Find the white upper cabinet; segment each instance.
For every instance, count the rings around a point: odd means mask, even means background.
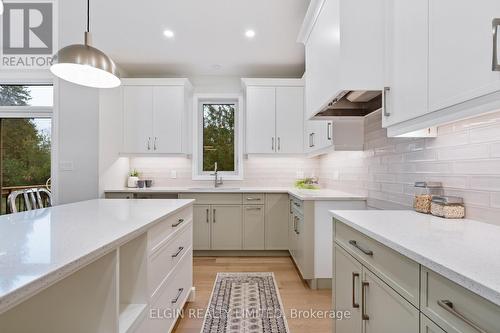
[[[123,114],[124,127],[123,152],[136,153],[147,153],[151,151],[152,145],[152,134],[153,104],[153,91],[151,87],[143,86],[123,86]]]
[[[386,85],[390,90],[384,89],[385,104],[383,120],[384,127],[399,123],[419,116],[428,112],[428,9],[428,0],[386,0],[386,51],[385,66],[386,72],[385,77]]]
[[[382,90],[383,86],[384,25],[382,0],[321,0],[312,1],[305,18],[298,40],[305,44],[306,58],[306,118],[310,119],[324,108],[340,93],[346,90]]]
[[[187,102],[189,97],[190,85],[186,79],[125,79],[123,87],[123,141],[122,154],[172,154],[187,153],[189,132],[188,125],[189,110]]]
[[[251,154],[303,154],[303,114],[304,96],[302,80],[294,79],[243,79],[243,83],[246,87],[246,153]]]
[[[275,110],[276,106],[276,95],[274,87],[268,87],[252,86],[247,88],[246,93],[246,101],[247,106],[246,111],[246,152],[251,154],[254,153],[275,153],[275,148],[276,114]]]
[[[493,50],[492,23],[494,18],[500,18],[500,1],[495,0],[462,1],[444,0],[431,0],[429,4],[429,103],[431,112],[495,92],[500,90],[500,71],[492,71]]]
[[[276,87],[276,149],[278,153],[285,153],[290,154],[299,153],[303,153],[303,139],[302,135],[304,126],[303,121],[303,117],[304,111],[303,107],[304,103],[304,91],[303,87]]]

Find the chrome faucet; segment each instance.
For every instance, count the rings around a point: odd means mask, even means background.
[[[219,179],[218,172],[218,167],[217,162],[215,162],[214,171],[214,173],[210,175],[215,176],[214,183],[214,187],[216,188],[223,184],[223,181],[221,176]]]

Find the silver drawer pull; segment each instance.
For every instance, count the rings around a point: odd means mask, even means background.
[[[177,252],[174,254],[173,253],[171,257],[174,258],[176,257],[183,251],[184,247],[179,247]]]
[[[177,303],[179,299],[183,292],[184,288],[180,288],[179,290],[178,288],[178,292],[175,298],[173,299],[172,299],[171,303],[173,304]]]
[[[356,243],[358,242],[354,240],[350,240],[349,243],[351,245],[359,250],[365,254],[369,256],[373,256],[373,251],[362,248],[361,246]]]
[[[438,300],[437,302],[439,306],[458,318],[477,331],[477,332],[482,333],[488,333],[488,332],[479,327],[479,326],[469,319],[454,309],[453,303],[451,301],[447,300]]]
[[[262,209],[259,207],[247,207],[246,210],[249,211],[259,211]]]
[[[499,48],[498,41],[500,25],[500,18],[496,18],[492,20],[493,36],[493,53],[492,70],[495,71],[500,71],[499,55],[498,46]]]
[[[183,220],[185,219],[179,219],[177,223],[173,224],[172,223],[172,227],[174,227],[174,228],[178,226],[185,221]]]
[[[368,321],[370,318],[368,314],[366,312],[366,288],[370,287],[369,286],[369,282],[363,281],[362,284],[362,307],[361,311],[362,315],[362,320],[364,321]]]
[[[260,201],[261,199],[262,198],[247,197],[246,200],[249,201]]]
[[[387,109],[387,96],[390,91],[391,88],[389,87],[384,87],[383,92],[383,113],[385,117],[387,117],[391,116],[391,112]]]
[[[292,203],[297,207],[300,207],[301,205],[299,203],[295,202]]]

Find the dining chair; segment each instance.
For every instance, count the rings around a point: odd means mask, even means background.
[[[51,193],[48,189],[44,188],[29,188],[24,190],[14,191],[8,195],[7,202],[9,209],[10,207],[10,212],[15,213],[20,211],[23,203],[26,211],[49,207],[52,205],[52,197]]]

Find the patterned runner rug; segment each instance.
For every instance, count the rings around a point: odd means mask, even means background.
[[[285,314],[273,272],[264,273],[218,273],[203,324],[201,333],[289,333]]]

